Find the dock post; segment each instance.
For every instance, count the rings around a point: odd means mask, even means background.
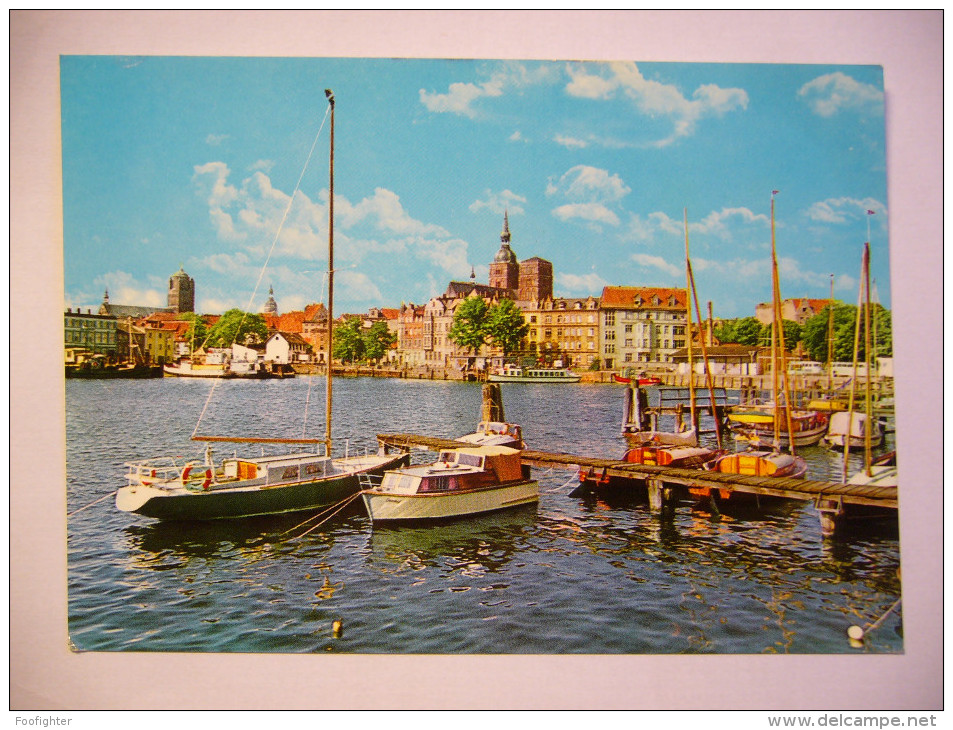
[[[674,503],[673,496],[673,491],[670,487],[666,487],[664,483],[661,479],[651,478],[647,478],[646,481],[650,511],[657,513],[663,513],[668,512]]]
[[[842,524],[845,513],[841,497],[836,498],[818,498],[815,505],[819,515],[822,537],[826,538],[834,536]]]
[[[486,422],[501,422],[505,421],[501,389],[499,383],[485,383],[482,388],[482,406],[481,421]]]

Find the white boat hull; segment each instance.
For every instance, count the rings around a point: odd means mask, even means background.
[[[845,411],[832,415],[828,432],[824,437],[824,442],[833,447],[843,448],[846,442],[849,449],[863,449],[867,445],[864,430],[869,421],[871,431],[870,436],[870,447],[877,447],[882,443],[883,437],[882,429],[876,420],[867,418],[865,414],[857,412],[851,414]]]
[[[404,520],[438,520],[480,514],[537,502],[539,493],[537,480],[530,480],[517,483],[455,493],[401,494],[383,492],[365,491],[362,496],[372,522],[380,522]]]

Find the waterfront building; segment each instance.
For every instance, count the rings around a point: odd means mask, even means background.
[[[784,300],[781,305],[781,319],[792,321],[802,326],[809,319],[824,310],[830,303],[830,299],[793,298]],[[773,304],[769,302],[756,304],[755,316],[761,324],[770,325],[773,320]]]
[[[526,340],[526,350],[549,364],[559,360],[566,367],[589,368],[600,355],[600,299],[590,296],[585,298],[549,298],[542,301],[518,302],[529,328]]]
[[[686,347],[686,312],[687,290],[678,288],[615,286],[608,286],[603,289],[600,305],[602,330],[600,347],[603,369],[607,370],[672,363],[675,351]]]
[[[763,347],[735,344],[705,346],[709,370],[713,375],[746,376],[760,375],[763,371],[761,359]],[[676,373],[688,374],[688,351],[686,347],[672,353],[672,360],[676,365]],[[705,374],[705,362],[700,345],[696,338],[692,354],[694,373]]]
[[[285,364],[297,362],[306,362],[311,360],[312,349],[310,344],[304,340],[302,336],[298,334],[278,331],[271,334],[265,344],[265,361],[281,364]]]
[[[118,358],[117,345],[117,331],[118,320],[114,316],[102,314],[93,314],[90,308],[85,313],[78,309],[68,308],[64,316],[64,347],[69,350],[78,351],[83,351],[96,354],[103,354],[113,359]]]
[[[402,303],[397,318],[397,359],[402,366],[415,367],[426,364],[427,353],[432,347],[432,341],[428,342],[428,348],[424,345],[425,337],[424,327],[425,315],[425,307],[416,305],[412,303]],[[432,325],[428,330],[426,337],[432,337]]]

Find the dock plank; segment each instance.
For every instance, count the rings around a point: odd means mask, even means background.
[[[596,478],[605,477],[644,483],[647,479],[659,480],[667,486],[679,486],[689,488],[709,488],[794,499],[813,502],[820,498],[838,500],[842,503],[898,509],[897,488],[878,485],[850,485],[820,480],[762,477],[708,472],[703,470],[632,464],[627,461],[571,454],[563,452],[550,452],[527,449],[522,454],[523,461],[533,466],[592,471]],[[411,434],[377,434],[378,441],[384,446],[408,449],[416,447],[436,451],[461,447],[461,442],[455,440]]]

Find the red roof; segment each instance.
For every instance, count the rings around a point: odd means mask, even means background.
[[[681,309],[686,309],[687,290],[682,288],[608,286],[603,289],[601,300],[601,308],[629,309],[638,307],[666,309],[670,308]]]

